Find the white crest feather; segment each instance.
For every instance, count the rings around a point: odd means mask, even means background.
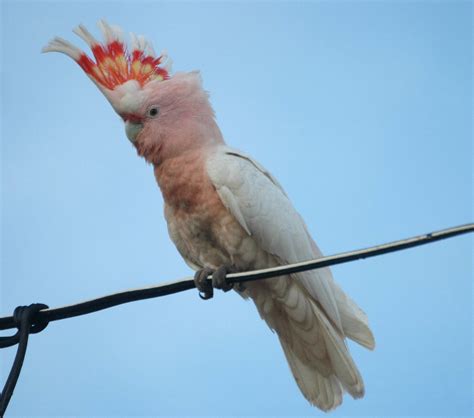
[[[157,56],[156,55],[155,51],[150,41],[147,41],[147,51],[146,51],[149,56],[153,57]]]
[[[99,43],[95,37],[90,33],[84,25],[80,24],[79,26],[73,29],[73,32],[77,35],[82,39],[92,48],[93,44],[94,45],[100,44]]]
[[[145,51],[147,43],[146,39],[143,35],[139,35],[137,36],[138,44],[138,49],[142,51]]]
[[[171,58],[170,58],[166,49],[163,49],[161,53],[161,57],[162,57],[160,65],[169,73],[173,72],[172,71],[172,66],[173,62]]]
[[[121,27],[117,25],[109,25],[114,41],[115,40],[119,41],[123,43],[126,43],[124,39],[123,31]]]
[[[106,44],[110,43],[115,40],[114,32],[113,30],[108,23],[104,20],[100,20],[98,23],[98,27],[99,27],[103,35]]]
[[[83,51],[64,39],[59,37],[54,37],[45,47],[41,48],[43,53],[50,52],[59,52],[67,55],[73,59],[77,61],[83,53]]]
[[[130,50],[132,51],[138,49],[138,40],[136,34],[132,32],[129,33],[130,41]]]

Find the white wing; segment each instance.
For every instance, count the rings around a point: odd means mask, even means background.
[[[358,307],[335,283],[329,269],[325,268],[291,275],[297,286],[289,285],[284,298],[284,308],[272,315],[263,313],[256,301],[257,308],[270,327],[276,330],[293,374],[300,389],[309,401],[324,410],[330,410],[342,402],[342,385],[354,398],[363,396],[364,388],[362,378],[347,349],[344,336],[348,337],[370,349],[374,348],[374,340],[365,315]],[[321,257],[321,253],[309,234],[303,220],[294,208],[280,185],[263,167],[246,155],[227,147],[221,147],[208,159],[207,170],[211,181],[225,206],[240,224],[262,249],[271,254],[282,263],[291,263]]]
[[[208,160],[207,167],[209,176],[224,204],[246,231],[250,234],[264,250],[274,255],[284,263],[292,263],[321,257],[321,253],[313,242],[301,217],[296,211],[278,182],[272,177],[270,173],[249,157],[242,153],[227,147],[222,147]],[[326,268],[296,274],[297,278],[314,299],[319,302],[328,316],[338,329],[342,331],[342,326],[334,289],[332,276],[330,270]]]

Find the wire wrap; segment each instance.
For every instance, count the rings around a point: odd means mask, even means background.
[[[14,311],[13,318],[18,330],[16,334],[10,337],[1,337],[0,342],[0,348],[7,347],[18,343],[17,352],[11,369],[0,396],[0,416],[3,417],[8,405],[19,377],[26,353],[28,338],[30,333],[37,333],[45,329],[48,323],[43,321],[34,323],[34,319],[40,310],[49,308],[46,304],[36,303],[28,306],[19,306]]]

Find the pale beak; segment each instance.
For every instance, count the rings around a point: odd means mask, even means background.
[[[126,121],[125,122],[125,128],[126,134],[129,140],[133,143],[135,142],[136,138],[142,129],[143,128],[143,124],[139,122],[132,122],[128,120]]]

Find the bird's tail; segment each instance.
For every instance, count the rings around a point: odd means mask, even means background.
[[[305,397],[311,404],[316,406],[325,411],[332,410],[342,403],[343,390],[339,381],[335,375],[329,374],[325,376],[320,370],[302,361],[294,352],[286,340],[280,338],[281,344],[292,373],[299,388]]]
[[[284,352],[293,375],[302,393],[310,403],[325,411],[336,408],[341,403],[344,390],[351,394],[355,399],[364,396],[364,385],[363,380],[347,348],[344,337],[346,336],[369,348],[373,348],[374,344],[373,336],[367,324],[367,318],[354,302],[347,297],[341,289],[335,289],[336,299],[340,313],[343,332],[336,328],[319,305],[310,296],[294,283],[290,282],[289,287],[283,300],[274,299],[273,309],[268,310],[256,303],[262,317],[278,335]]]

